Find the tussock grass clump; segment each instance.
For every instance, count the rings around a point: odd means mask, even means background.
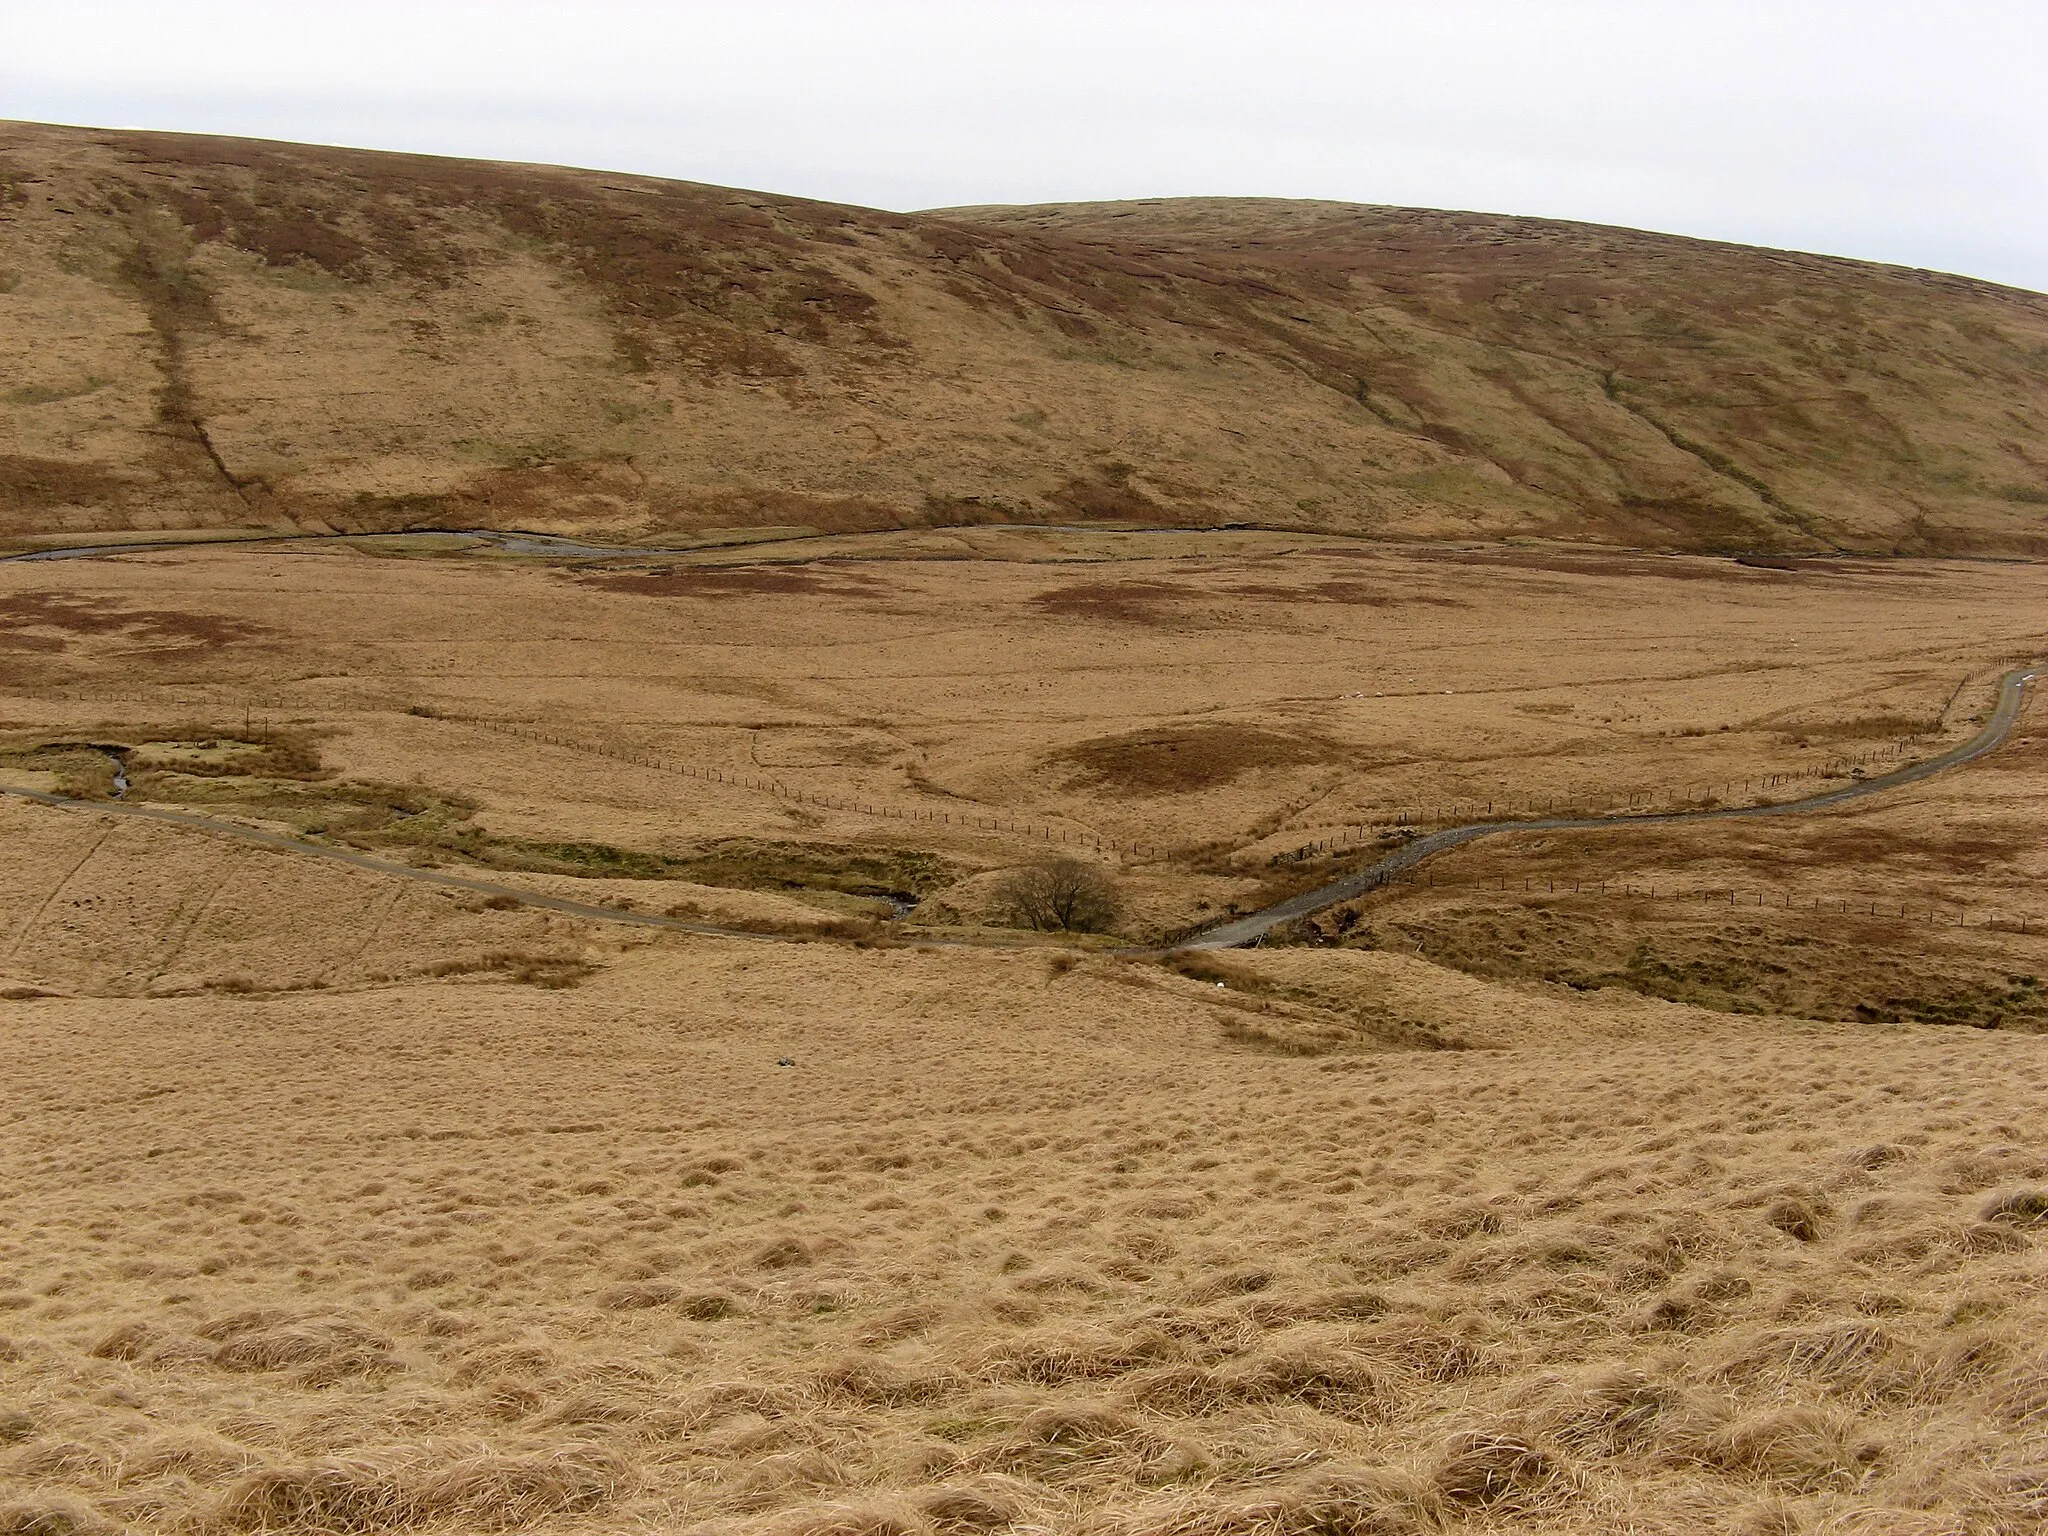
[[[1883,1447],[1864,1433],[1856,1418],[1839,1410],[1805,1406],[1767,1408],[1745,1416],[1701,1440],[1690,1453],[1701,1464],[1792,1492],[1807,1493],[1852,1486],[1863,1479],[1884,1454]]]
[[[964,1373],[950,1369],[919,1369],[868,1356],[855,1356],[840,1360],[810,1374],[806,1381],[809,1391],[825,1401],[873,1407],[895,1407],[931,1402],[960,1392],[969,1382]]]
[[[1996,1422],[2013,1428],[2036,1431],[2048,1428],[2048,1350],[2038,1350],[2015,1361],[1988,1382],[1982,1402]]]
[[[1353,1336],[1358,1347],[1377,1357],[1397,1363],[1425,1382],[1448,1383],[1475,1377],[1496,1368],[1497,1358],[1492,1336],[1496,1330],[1483,1320],[1463,1315],[1443,1323],[1417,1315],[1403,1315],[1357,1330]]]
[[[237,1473],[248,1471],[261,1463],[260,1455],[251,1448],[210,1433],[184,1430],[143,1441],[123,1456],[119,1476],[122,1483],[144,1482],[162,1476],[176,1476],[215,1486]]]
[[[579,1428],[636,1422],[645,1414],[651,1402],[644,1391],[634,1390],[631,1384],[598,1383],[548,1403],[529,1419],[537,1427],[564,1427]]]
[[[80,1498],[59,1493],[39,1493],[33,1496],[0,1503],[0,1536],[118,1536],[123,1527]]]
[[[919,1509],[876,1500],[853,1503],[836,1503],[813,1507],[774,1521],[766,1528],[768,1536],[928,1536],[936,1524]],[[940,1529],[978,1530],[991,1528],[983,1525],[957,1523]],[[971,1508],[962,1502],[948,1507]]]
[[[491,950],[480,954],[436,962],[426,967],[424,974],[437,978],[484,975],[501,975],[514,983],[549,990],[564,990],[575,987],[597,971],[598,967],[579,955],[547,950]]]
[[[1114,1403],[1082,1400],[1052,1403],[1029,1412],[1009,1436],[969,1458],[970,1465],[1025,1476],[1051,1484],[1097,1484],[1110,1481],[1156,1486],[1188,1476],[1203,1464],[1202,1452],[1190,1442],[1165,1433]]]
[[[1919,1362],[1879,1324],[1863,1319],[1847,1319],[1822,1324],[1774,1330],[1753,1339],[1720,1368],[1725,1376],[1783,1384],[1804,1383],[1837,1397],[1870,1402],[1911,1392],[1920,1378]]]
[[[1100,1273],[1088,1266],[1072,1262],[1056,1262],[1035,1267],[1016,1275],[1012,1282],[1014,1289],[1026,1295],[1039,1296],[1063,1293],[1098,1294],[1106,1292],[1111,1288]]]
[[[614,1453],[592,1445],[569,1445],[521,1456],[474,1449],[461,1454],[416,1447],[357,1457],[339,1457],[252,1473],[225,1490],[209,1522],[217,1529],[238,1532],[342,1536],[447,1523],[479,1530],[508,1530],[552,1515],[599,1510],[632,1485],[628,1465]]]
[[[1274,1486],[1231,1493],[1213,1493],[1102,1521],[1088,1529],[1103,1536],[1339,1536],[1417,1536],[1439,1529],[1440,1496],[1428,1483],[1396,1468],[1331,1466],[1299,1474]]]
[[[1183,1345],[1164,1329],[1142,1328],[1128,1333],[1096,1328],[1014,1332],[981,1350],[974,1361],[975,1373],[987,1380],[1050,1387],[1106,1380],[1183,1356]]]
[[[172,1340],[172,1336],[147,1321],[133,1319],[117,1325],[102,1335],[88,1352],[93,1358],[105,1360],[134,1361],[145,1359],[162,1349]]]
[[[559,1353],[547,1343],[532,1338],[513,1341],[492,1341],[467,1350],[455,1361],[449,1377],[457,1385],[473,1385],[494,1376],[545,1375],[558,1369],[562,1363]]]
[[[691,1321],[703,1323],[715,1322],[740,1315],[744,1309],[738,1299],[725,1291],[703,1291],[679,1296],[674,1303],[674,1309],[678,1315]]]
[[[714,1381],[691,1391],[675,1413],[677,1424],[684,1429],[702,1429],[737,1417],[752,1416],[771,1421],[795,1418],[803,1412],[807,1401],[800,1391],[789,1385],[748,1381]]]
[[[1027,1509],[1028,1486],[993,1474],[968,1483],[947,1484],[925,1490],[914,1497],[913,1507],[934,1529],[949,1536],[966,1536],[970,1533],[1000,1530],[1021,1521]]]
[[[1210,1414],[1252,1406],[1288,1403],[1303,1405],[1354,1423],[1383,1419],[1409,1386],[1406,1374],[1356,1347],[1344,1331],[1302,1330],[1285,1337],[1270,1349],[1211,1368],[1176,1367],[1130,1382],[1129,1394],[1153,1410],[1189,1414]]]
[[[1816,1242],[1826,1233],[1829,1211],[1826,1202],[1788,1194],[1773,1201],[1763,1211],[1762,1218],[1767,1225],[1802,1243]]]
[[[2019,1228],[2036,1228],[2048,1223],[2048,1188],[2027,1188],[2003,1192],[1986,1201],[1979,1211],[1980,1219],[1989,1222],[2000,1222]]]
[[[118,1463],[112,1446],[90,1444],[79,1440],[52,1438],[32,1442],[9,1456],[0,1465],[0,1475],[21,1484],[44,1482],[71,1482],[97,1486],[110,1480]]]
[[[807,1267],[814,1263],[816,1255],[811,1244],[796,1235],[785,1234],[772,1239],[755,1250],[751,1256],[752,1265],[760,1269],[776,1271]]]
[[[612,1287],[599,1295],[598,1302],[601,1307],[613,1311],[630,1311],[664,1306],[677,1301],[682,1296],[682,1287],[671,1282],[659,1281],[644,1281]]]
[[[935,1304],[922,1303],[902,1306],[883,1313],[869,1321],[858,1335],[857,1342],[868,1347],[890,1344],[919,1334],[934,1326],[945,1316],[944,1310]]]
[[[1464,1202],[1425,1215],[1417,1224],[1420,1231],[1430,1237],[1452,1241],[1462,1241],[1476,1236],[1497,1234],[1506,1230],[1506,1219],[1502,1212],[1488,1205]]]
[[[817,1447],[805,1446],[790,1450],[773,1452],[760,1457],[738,1478],[726,1501],[740,1510],[770,1509],[789,1500],[833,1492],[847,1487],[855,1481],[845,1465]],[[842,1507],[833,1505],[826,1513],[826,1519],[838,1518]]]
[[[1545,1438],[1580,1453],[1610,1457],[1642,1452],[1677,1435],[1696,1434],[1706,1415],[1698,1400],[1683,1388],[1631,1364],[1611,1362],[1568,1378],[1553,1377],[1540,1380],[1517,1395],[1528,1423]]]
[[[356,1376],[372,1376],[404,1370],[404,1362],[394,1354],[394,1340],[351,1319],[333,1316],[289,1318],[264,1309],[224,1317],[199,1328],[199,1337],[218,1342],[209,1359],[223,1370],[247,1373],[291,1370],[304,1385],[317,1386]]]
[[[1246,1305],[1243,1315],[1262,1328],[1281,1328],[1292,1324],[1316,1322],[1355,1322],[1382,1317],[1393,1305],[1380,1292],[1357,1289],[1340,1289],[1295,1296],[1262,1296]]]
[[[1253,1295],[1265,1291],[1274,1284],[1277,1277],[1271,1269],[1257,1265],[1238,1265],[1209,1274],[1189,1287],[1187,1294],[1190,1301],[1201,1304],[1237,1297]]]
[[[1464,1430],[1451,1436],[1443,1445],[1430,1474],[1434,1489],[1453,1505],[1479,1506],[1522,1505],[1557,1502],[1572,1491],[1566,1467],[1557,1455],[1519,1427]]]
[[[1308,1025],[1296,1020],[1249,1017],[1241,1013],[1218,1011],[1215,1016],[1222,1037],[1230,1042],[1287,1056],[1319,1057],[1343,1050],[1356,1043],[1349,1032]]]

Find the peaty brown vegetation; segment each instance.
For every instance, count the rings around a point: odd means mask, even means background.
[[[0,655],[0,787],[107,794],[75,807],[0,802],[0,1533],[11,1536],[700,1531],[709,1536],[1025,1536],[2033,1534],[2043,1510],[2048,1037],[1935,1006],[1924,980],[2048,976],[2043,935],[1982,920],[2043,911],[2048,748],[2031,713],[1997,755],[1899,793],[1799,819],[1509,837],[1454,852],[1300,944],[1158,958],[992,926],[1002,871],[1066,855],[1116,882],[1124,939],[1150,943],[1412,837],[1399,808],[1517,796],[1623,805],[1650,786],[1847,783],[1843,750],[1937,751],[1974,731],[1998,672],[2040,646],[2041,568],[1988,562],[1831,562],[1809,571],[1706,558],[1385,550],[1320,537],[989,529],[829,540],[822,570],[781,547],[601,574],[422,543],[173,551],[0,568],[32,647]],[[203,652],[48,619],[182,613],[247,635]],[[1867,881],[1971,916],[1940,930],[1813,908]],[[1730,918],[1629,891],[1681,880],[1796,896]],[[1082,563],[1156,619],[1046,604]],[[283,850],[122,812],[171,808],[284,837]],[[1800,1019],[1852,980],[1911,1006]],[[656,912],[753,936],[629,927]],[[439,869],[350,868],[310,846]],[[1712,987],[1649,986],[1657,960]]]
[[[64,535],[104,529],[510,527],[597,531],[629,540],[764,527],[827,533],[1010,521],[1207,526],[1238,522],[1410,538],[1528,535],[1667,549],[2041,554],[2047,485],[2039,461],[2048,308],[2040,296],[1949,276],[1546,220],[1338,204],[1219,199],[898,214],[634,176],[209,138],[11,124],[0,129],[1,371],[0,535]],[[1147,601],[1083,583],[1066,600],[1106,615]]]

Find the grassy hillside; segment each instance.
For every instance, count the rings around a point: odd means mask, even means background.
[[[192,137],[8,125],[0,140],[0,537],[97,528],[519,526],[638,539],[717,528],[855,529],[1000,520],[1200,525],[1247,522],[1394,537],[1551,537],[1661,548],[2048,554],[2048,297],[1944,276],[1550,221],[1328,204],[1206,199],[903,215],[622,175]]]

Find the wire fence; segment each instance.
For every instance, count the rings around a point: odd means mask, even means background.
[[[1552,816],[1580,817],[1762,803],[1759,798],[1793,783],[1849,778],[1874,765],[1901,761],[1923,743],[1911,738],[1800,770],[1718,780],[1694,780],[1647,789],[1463,798],[1387,808],[1372,822],[1344,826],[1269,857],[1269,865],[1297,862],[1382,841],[1391,830],[1458,825],[1484,819],[1536,819]],[[594,744],[522,723],[458,714],[400,702],[382,694],[351,706],[409,712],[669,774],[756,791],[796,804],[890,821],[922,823],[1020,838],[1050,846],[1155,859],[1171,851],[1158,845],[991,812],[901,805],[822,793],[786,782],[609,743]],[[199,686],[178,697],[163,690],[62,690],[59,696],[76,703],[147,703],[160,707],[229,709],[254,722],[258,712],[279,713],[313,707],[286,695],[232,693]],[[1960,684],[1943,715],[1964,689]]]
[[[891,820],[1006,834],[1057,847],[1149,857],[1159,852],[1153,845],[1129,842],[1095,832],[963,809],[892,806],[884,802],[827,795],[771,777],[763,777],[689,762],[644,750],[585,742],[521,724],[448,714],[440,718],[529,742],[606,758],[649,770],[756,791],[795,804]]]
[[[868,799],[829,795],[775,778],[759,776],[614,743],[593,743],[525,724],[379,700],[374,706],[464,725],[531,743],[603,758],[657,772],[760,792],[793,804],[892,821],[927,824],[1008,836],[1053,847],[1142,858],[1156,858],[1164,851],[1157,845],[1119,838],[1083,828],[1069,827],[985,811],[895,805]],[[276,713],[306,707],[303,702],[281,696],[201,694],[197,697],[167,697],[162,691],[66,690],[61,696],[73,703],[147,703],[160,707],[230,709],[247,722],[262,723],[258,712]]]

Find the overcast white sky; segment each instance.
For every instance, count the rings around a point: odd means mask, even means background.
[[[2048,0],[1469,0],[1066,3],[1062,0],[755,0],[726,4],[647,0],[322,0],[0,0],[0,116],[107,126],[136,126],[616,168],[893,208],[1189,194],[1262,194],[1503,211],[1575,218],[1926,266],[2048,289]]]

